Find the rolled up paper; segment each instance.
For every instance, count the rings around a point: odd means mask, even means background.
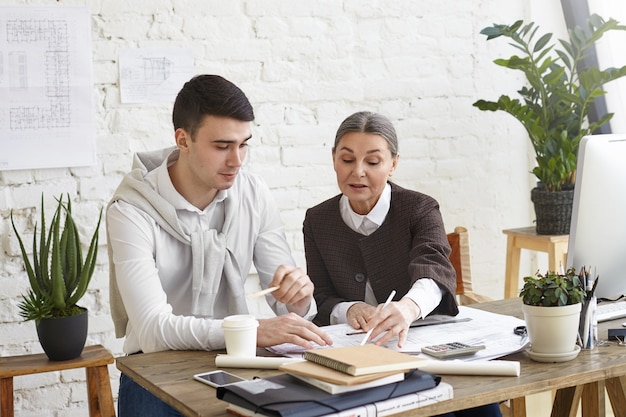
[[[422,365],[418,369],[428,372],[439,374],[462,375],[480,375],[503,376],[520,376],[520,363],[516,361],[493,360],[489,361],[472,361],[450,360],[428,360]]]
[[[216,367],[250,368],[259,369],[277,369],[282,364],[293,362],[304,361],[300,358],[282,357],[262,357],[264,356],[247,357],[223,355],[216,355],[215,362]]]

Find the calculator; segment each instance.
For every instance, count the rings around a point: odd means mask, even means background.
[[[452,342],[443,344],[421,347],[421,352],[437,358],[448,358],[469,355],[473,354],[480,350],[485,349],[485,345],[470,345],[459,342]]]

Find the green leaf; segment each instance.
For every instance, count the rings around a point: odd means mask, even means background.
[[[552,33],[547,33],[540,38],[535,45],[533,52],[536,52],[542,50],[550,40],[552,36]]]
[[[488,40],[496,38],[500,36],[501,36],[501,32],[498,28],[494,26],[495,27],[489,27],[485,28],[480,31],[481,34],[486,35]]]
[[[50,227],[53,229],[53,237],[51,261],[51,276],[52,298],[55,308],[62,309],[66,307],[65,299],[66,291],[61,260],[61,244],[60,237],[61,207],[62,205],[60,201]]]
[[[24,245],[21,237],[15,225],[13,217],[13,210],[11,210],[10,217],[13,229],[17,236],[20,248],[24,262],[26,271],[29,278],[30,285],[35,291],[39,291],[39,286],[36,278],[36,274],[32,266]],[[34,242],[34,253],[36,253],[36,229],[35,227]]]
[[[102,211],[101,209],[96,228],[91,240],[84,266],[83,266],[75,293],[71,296],[68,302],[71,304],[76,304],[80,298],[84,295],[95,270],[95,268],[97,257],[97,249],[99,233],[98,232],[102,217]]]

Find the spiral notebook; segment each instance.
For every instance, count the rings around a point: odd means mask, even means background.
[[[383,372],[400,371],[406,371],[419,368],[425,359],[416,357],[373,344],[368,344],[360,346],[351,346],[332,348],[327,348],[305,351],[303,357],[307,360],[350,375],[357,376]]]

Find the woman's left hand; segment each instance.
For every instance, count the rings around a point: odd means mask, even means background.
[[[377,309],[377,313],[368,319],[368,323],[361,327],[366,331],[373,328],[373,330],[369,340],[373,340],[384,332],[386,332],[374,343],[381,346],[386,344],[397,336],[398,338],[398,348],[402,348],[407,338],[409,328],[412,322],[420,316],[421,311],[418,305],[414,303],[411,299],[404,297],[400,301],[390,303],[385,309]]]
[[[347,310],[346,315],[347,323],[355,329],[362,329],[367,323],[369,318],[373,316],[376,312],[376,307],[362,302],[356,302]]]

